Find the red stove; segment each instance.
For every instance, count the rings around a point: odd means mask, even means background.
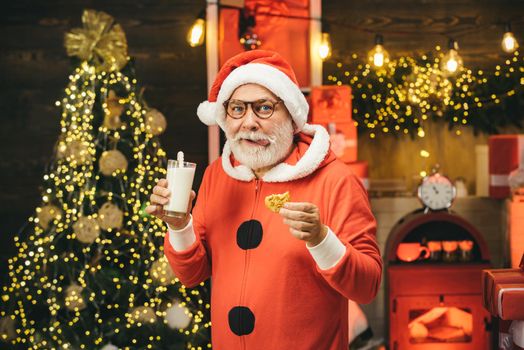
[[[421,209],[404,217],[393,228],[388,238],[385,255],[387,269],[386,284],[387,293],[386,306],[389,317],[388,337],[390,350],[487,350],[490,346],[490,333],[491,317],[483,308],[482,300],[481,273],[483,269],[490,268],[489,255],[486,243],[480,233],[467,221],[454,213],[445,211],[424,213]]]

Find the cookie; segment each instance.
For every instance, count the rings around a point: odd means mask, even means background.
[[[265,198],[265,204],[268,209],[276,213],[278,213],[284,204],[290,200],[290,195],[288,190],[287,192],[280,194],[273,194],[266,197]]]

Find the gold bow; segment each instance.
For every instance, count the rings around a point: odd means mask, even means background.
[[[65,35],[65,45],[68,56],[76,56],[83,60],[93,63],[97,71],[117,71],[121,69],[126,65],[128,60],[127,49],[127,43],[124,31],[120,25],[114,23],[114,18],[102,11],[98,12],[93,10],[84,10],[82,16],[83,28],[75,28]]]

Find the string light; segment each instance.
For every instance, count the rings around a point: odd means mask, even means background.
[[[516,50],[518,49],[518,43],[511,30],[511,25],[508,23],[505,28],[505,31],[501,44],[503,50],[508,53],[512,53]]]
[[[444,54],[438,45],[434,51],[414,57],[402,56],[385,64],[380,70],[374,69],[372,64],[363,62],[357,54],[349,55],[344,65],[340,62],[336,64],[336,71],[328,73],[327,80],[332,84],[346,84],[352,87],[353,95],[353,118],[357,123],[360,131],[368,134],[370,138],[377,139],[380,134],[409,135],[413,137],[425,137],[427,132],[422,125],[424,121],[429,119],[446,121],[450,128],[455,128],[455,134],[460,137],[465,126],[473,127],[475,131],[494,133],[501,127],[515,123],[514,115],[519,115],[516,109],[519,104],[515,99],[521,99],[524,95],[524,62],[518,51],[488,73],[482,70],[473,71],[464,67],[452,75],[442,69]],[[502,102],[511,99],[510,103]]]
[[[205,33],[205,9],[199,13],[197,18],[189,30],[187,36],[187,41],[191,47],[195,47],[200,46],[204,43]]]
[[[254,50],[260,47],[262,43],[258,36],[254,31],[256,24],[255,18],[253,14],[248,14],[246,10],[242,10],[239,19],[239,40],[240,44],[244,47],[244,50]]]
[[[321,41],[318,49],[318,53],[320,57],[322,60],[327,60],[330,56],[331,58],[332,50],[331,41],[329,31],[329,26],[327,22],[323,21],[322,24]]]
[[[375,45],[373,49],[369,51],[368,56],[369,60],[375,68],[381,68],[389,62],[389,53],[384,49],[383,44],[383,39],[382,35],[378,34],[375,37]]]
[[[452,75],[458,72],[462,68],[463,64],[462,58],[458,53],[458,44],[456,40],[450,39],[448,45],[449,52],[443,57],[442,64],[442,70],[448,74]]]

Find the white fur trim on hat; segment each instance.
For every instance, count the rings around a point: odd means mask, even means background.
[[[318,168],[328,153],[330,145],[329,140],[329,135],[325,128],[319,125],[304,124],[302,132],[313,137],[311,144],[303,156],[294,166],[286,163],[280,163],[267,172],[261,179],[266,182],[283,182],[295,180],[308,176]],[[231,154],[230,141],[227,141],[224,147],[222,155],[222,166],[225,172],[230,176],[238,180],[248,182],[254,179],[255,175],[253,171],[245,165],[239,165],[235,167],[231,164],[230,156]]]
[[[197,109],[197,114],[200,120],[205,124],[209,126],[217,124],[216,119],[216,103],[207,101],[203,101],[205,102],[200,103]]]
[[[307,121],[309,106],[306,99],[298,86],[284,73],[278,69],[266,64],[256,63],[249,63],[233,70],[222,83],[219,93],[217,97],[216,106],[222,106],[223,102],[230,98],[236,88],[244,84],[253,83],[263,86],[282,99],[299,131],[301,130]],[[216,121],[224,130],[226,114],[224,108],[216,108],[215,113]]]

